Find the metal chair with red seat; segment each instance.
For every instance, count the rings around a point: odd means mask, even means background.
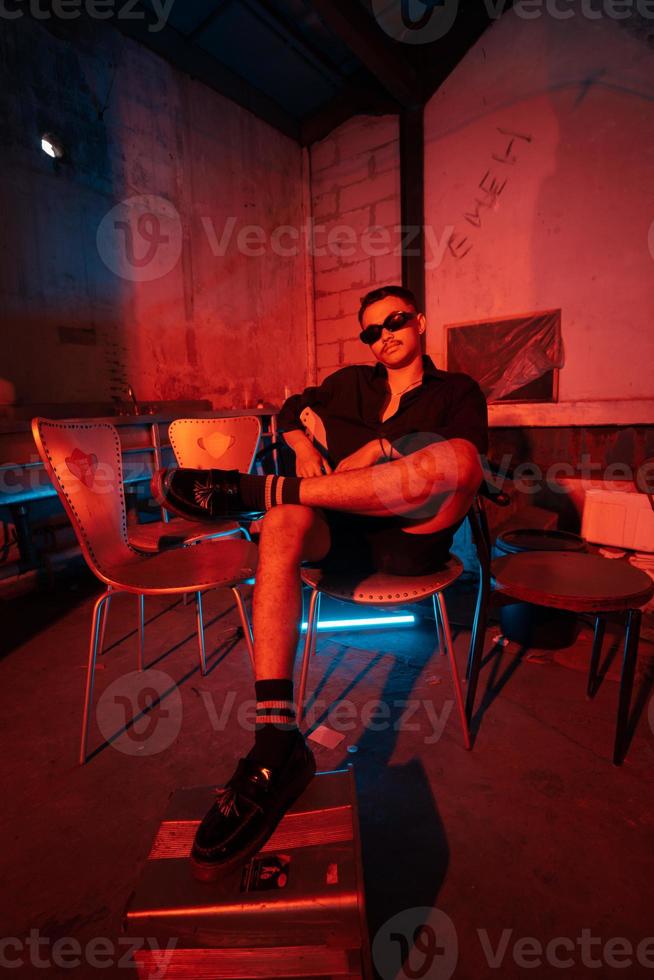
[[[253,416],[239,416],[234,418],[214,419],[179,419],[172,422],[168,431],[177,466],[203,469],[215,468],[234,469],[246,473],[251,470],[260,440],[262,427],[260,419]],[[130,545],[144,554],[156,554],[161,551],[194,545],[204,541],[240,536],[250,540],[249,531],[237,521],[225,519],[209,525],[205,522],[189,521],[179,518],[169,518],[164,510],[164,519],[135,525],[128,526],[128,536]],[[99,652],[102,653],[111,600],[110,595],[104,607],[101,626]],[[140,630],[144,629],[143,597],[139,596],[139,612]],[[242,617],[246,615],[240,594],[237,599]],[[250,637],[246,634],[246,639],[251,648]]]
[[[95,602],[92,620],[80,750],[80,765],[86,761],[89,727],[96,661],[99,645],[102,610],[110,597],[121,591],[139,596],[138,669],[143,670],[143,628],[142,603],[144,595],[162,596],[195,593],[197,600],[197,628],[201,671],[206,673],[202,595],[203,591],[219,587],[230,588],[235,597],[250,656],[253,661],[251,632],[238,586],[254,576],[257,556],[256,546],[247,540],[223,540],[148,556],[136,551],[128,540],[120,439],[116,428],[108,423],[57,422],[35,417],[32,422],[32,432],[41,458],[71,522],[88,566],[107,588]]]
[[[457,707],[466,748],[471,748],[469,732],[470,717],[469,698],[464,705],[443,592],[463,574],[464,566],[457,557],[452,554],[443,569],[426,576],[393,576],[381,573],[365,577],[355,575],[329,575],[318,569],[302,569],[302,582],[311,589],[307,630],[302,662],[298,700],[300,717],[304,714],[309,663],[315,651],[321,594],[363,605],[383,607],[407,605],[431,598],[433,605],[437,645],[443,654],[448,656]],[[491,499],[500,506],[507,506],[508,497],[491,482],[484,480],[481,485],[466,516],[475,549],[480,572],[475,608],[471,647],[478,649],[483,640],[487,619],[487,608],[490,591],[490,578],[488,573],[490,549],[488,525],[484,507],[484,499]]]
[[[315,652],[321,600],[322,595],[363,605],[385,608],[403,606],[431,599],[433,605],[437,645],[448,658],[456,704],[466,749],[471,747],[468,723],[443,592],[464,573],[464,564],[452,554],[444,567],[428,575],[420,576],[402,576],[379,572],[369,575],[353,573],[329,573],[320,569],[304,568],[301,573],[302,582],[311,589],[307,629],[301,666],[298,696],[298,717],[302,719],[305,709],[308,671],[311,658]],[[325,453],[326,435],[320,418],[310,409],[305,409],[301,416],[307,435]],[[476,499],[468,515],[475,542],[482,543]],[[487,600],[487,590],[480,589],[477,602],[477,619],[481,614],[481,605]]]
[[[433,604],[437,642],[442,651],[448,658],[457,708],[466,749],[470,748],[469,731],[446,607],[443,594],[445,589],[456,581],[464,571],[463,562],[452,554],[442,569],[424,576],[400,576],[380,572],[368,575],[353,573],[330,573],[320,569],[304,568],[301,574],[303,583],[311,588],[308,621],[300,677],[298,696],[298,718],[304,717],[307,680],[310,660],[315,651],[321,597],[324,595],[366,606],[387,607],[405,606],[430,598]]]

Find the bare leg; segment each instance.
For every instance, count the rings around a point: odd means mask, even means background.
[[[437,517],[442,510],[440,525],[449,526],[466,513],[482,477],[477,451],[465,440],[454,440],[435,444],[403,458],[386,464],[319,477],[303,479],[300,489],[300,500],[303,505],[376,516],[413,515],[423,520]],[[437,529],[425,527],[424,531]]]
[[[434,445],[397,461],[380,466],[303,480],[300,488],[301,504],[278,506],[269,511],[263,520],[254,598],[253,618],[256,679],[291,678],[297,644],[301,605],[300,563],[304,561],[321,559],[329,551],[330,537],[327,522],[316,507],[377,516],[411,514],[417,517],[414,531],[426,533],[452,525],[467,512],[481,475],[477,453],[468,442],[457,440]]]
[[[299,624],[301,613],[301,592],[300,565],[302,561],[317,561],[326,555],[330,546],[329,527],[320,512],[304,506],[284,505],[270,510],[263,519],[259,550],[259,559],[254,592],[253,622],[256,680],[291,678],[299,634]]]

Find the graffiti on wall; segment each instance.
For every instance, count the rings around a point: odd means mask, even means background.
[[[515,167],[519,161],[519,150],[533,141],[532,135],[497,127],[497,131],[502,139],[501,146],[499,137],[497,151],[491,154],[492,164],[487,167],[477,186],[473,203],[462,216],[467,223],[478,232],[482,229],[483,221],[491,210],[496,210],[500,199],[510,182],[510,171],[504,168]],[[455,227],[448,241],[448,249],[455,259],[460,260],[470,253],[474,246],[474,233],[469,231],[465,234]]]

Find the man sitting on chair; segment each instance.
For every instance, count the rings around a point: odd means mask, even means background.
[[[279,416],[279,428],[296,457],[296,478],[250,475],[229,471],[162,470],[153,477],[153,493],[168,509],[186,518],[214,520],[263,510],[253,611],[257,701],[255,743],[198,828],[192,852],[192,868],[199,879],[212,880],[259,850],[293,801],[300,795],[315,773],[315,761],[295,723],[292,675],[302,609],[300,567],[304,562],[334,570],[358,568],[402,575],[420,575],[435,571],[447,561],[455,530],[464,519],[483,477],[479,458],[487,449],[487,412],[485,399],[476,382],[466,375],[441,372],[420,349],[426,322],[410,290],[390,285],[367,294],[360,308],[361,340],[370,347],[377,364],[348,366],[327,377],[323,383],[287,400]],[[305,434],[303,420],[310,416],[323,451]]]

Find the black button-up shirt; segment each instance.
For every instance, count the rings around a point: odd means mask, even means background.
[[[396,413],[382,422],[379,415],[388,396],[387,371],[382,364],[349,366],[337,371],[326,378],[320,386],[307,388],[301,395],[291,396],[284,404],[278,417],[279,432],[304,429],[300,416],[306,408],[312,409],[324,423],[330,463],[334,466],[367,443],[380,437],[389,440],[400,454],[406,455],[436,441],[458,438],[469,440],[483,455],[488,451],[487,403],[476,381],[464,374],[444,372],[436,368],[429,356],[423,356],[423,382],[402,395]]]

